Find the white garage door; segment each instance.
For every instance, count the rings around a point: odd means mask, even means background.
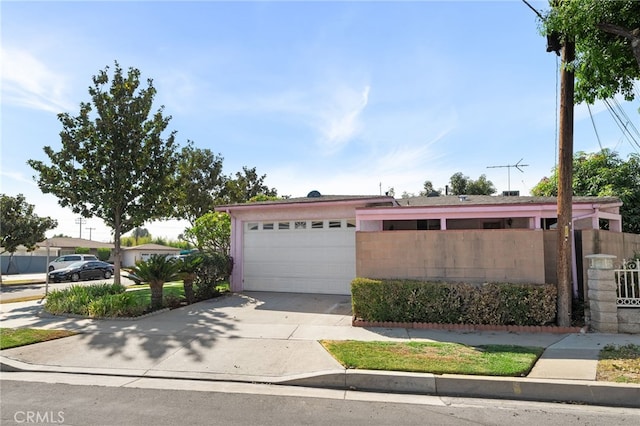
[[[351,220],[308,220],[251,222],[244,224],[243,271],[243,288],[247,291],[268,291],[337,294],[350,294],[350,283],[355,277],[355,222]]]

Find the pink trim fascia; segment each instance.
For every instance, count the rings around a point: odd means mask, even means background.
[[[329,200],[325,201],[321,200],[309,202],[290,202],[266,204],[251,203],[234,205],[220,206],[214,208],[215,211],[223,211],[229,213],[234,211],[267,210],[280,210],[305,207],[312,208],[316,207],[320,204],[324,207],[328,207],[350,205],[360,205],[372,202],[392,202],[396,206],[398,206],[397,201],[392,197],[376,197],[374,198],[361,198],[355,199]]]
[[[500,216],[524,217],[539,216],[546,214],[557,214],[557,204],[530,204],[524,205],[500,204],[498,205],[475,205],[463,206],[459,205],[434,207],[428,206],[410,206],[394,208],[356,208],[356,217],[360,220],[405,219],[425,218],[425,216],[454,218],[459,217],[469,218],[480,217],[486,217],[490,214]],[[573,208],[573,217],[598,212],[603,206],[606,208],[619,207],[622,203],[599,204],[589,203],[574,203]]]

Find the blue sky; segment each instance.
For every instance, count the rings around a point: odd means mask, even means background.
[[[484,173],[500,192],[508,189],[508,168],[486,168],[522,161],[524,173],[511,169],[510,189],[525,194],[556,165],[556,107],[558,59],[545,51],[545,39],[538,34],[536,16],[520,1],[454,1],[368,2],[364,1],[118,2],[4,2],[0,4],[2,63],[1,116],[1,192],[12,196],[23,192],[38,214],[56,217],[60,226],[50,234],[61,232],[76,237],[80,230],[71,211],[58,206],[55,196],[42,194],[33,180],[34,171],[25,163],[30,159],[46,160],[42,146],[60,148],[58,112],[77,114],[80,102],[88,102],[91,77],[117,60],[123,68],[137,67],[145,78],[152,78],[157,91],[156,106],[164,105],[181,145],[188,141],[223,155],[225,174],[254,166],[281,195],[302,196],[314,189],[324,194],[378,194],[394,187],[396,195],[419,192],[425,179],[442,189],[456,171],[475,179]],[[625,140],[603,104],[591,106],[602,146],[618,150],[623,157],[638,150]],[[576,106],[575,151],[595,152],[600,146],[585,105]],[[173,239],[184,230],[185,222],[171,221],[146,225],[153,235]],[[109,241],[110,233],[99,218],[91,218],[83,227],[81,235],[96,240]],[[637,126],[639,100],[623,105]],[[531,2],[539,9],[545,9],[547,2]]]

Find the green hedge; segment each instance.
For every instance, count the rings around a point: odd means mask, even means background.
[[[477,285],[466,283],[425,282],[410,280],[377,280],[365,278],[355,278],[351,284],[353,316],[366,321],[420,322],[427,323],[462,324],[517,325],[546,325],[554,323],[556,318],[556,286],[547,284],[525,284],[489,283]]]
[[[107,262],[110,258],[111,256],[111,250],[112,249],[104,247],[106,248],[98,248],[97,251],[97,256],[99,260]]]

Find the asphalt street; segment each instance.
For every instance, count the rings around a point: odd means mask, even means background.
[[[195,384],[177,380],[138,379],[124,387],[102,386],[98,377],[94,386],[46,383],[8,380],[2,378],[1,424],[6,425],[25,424],[30,417],[33,423],[40,419],[40,423],[74,425],[259,425],[271,426],[292,425],[480,425],[504,425],[561,424],[565,426],[591,425],[608,426],[640,423],[640,410],[532,402],[371,393],[339,390],[286,387],[252,384],[199,382]]]
[[[44,297],[46,293],[59,289],[63,289],[72,285],[91,285],[99,283],[108,283],[110,284],[114,282],[114,278],[109,279],[93,280],[86,281],[54,283],[50,282],[49,284],[41,283],[2,285],[0,292],[0,302],[15,299],[40,296],[40,297]],[[125,277],[121,277],[121,283],[124,285],[131,285],[135,283]],[[44,277],[44,273],[40,275]]]

